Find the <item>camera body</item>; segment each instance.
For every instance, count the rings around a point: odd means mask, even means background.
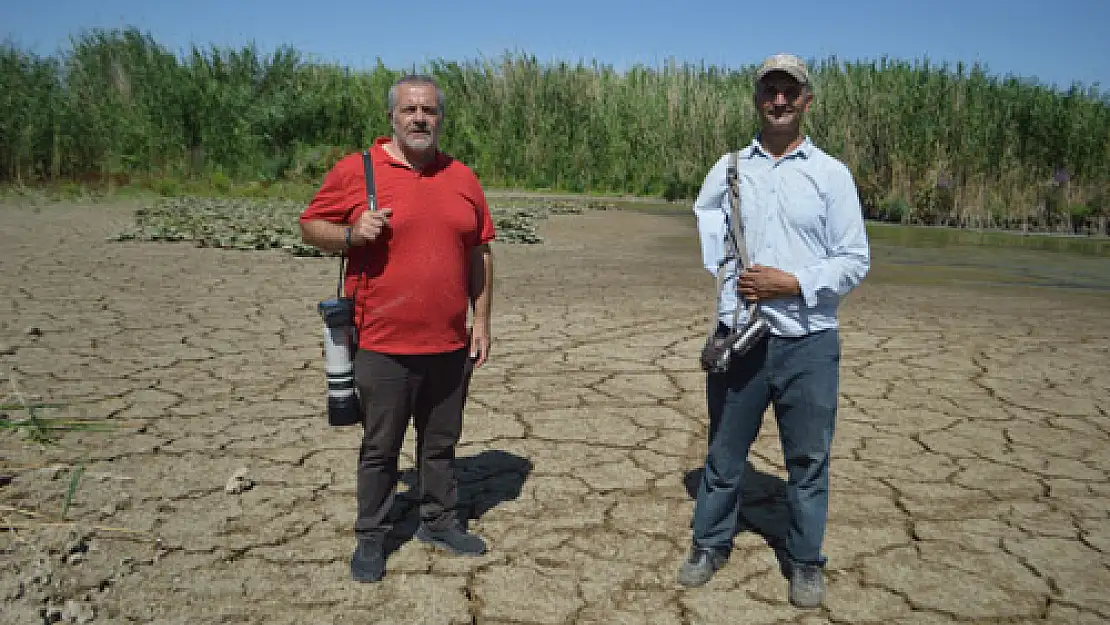
[[[327,380],[327,411],[329,425],[336,426],[354,425],[362,422],[362,411],[354,380],[354,354],[357,349],[357,333],[354,323],[354,299],[337,297],[318,303],[318,310],[324,321],[324,346],[325,368]]]
[[[722,373],[727,371],[731,358],[735,356],[741,356],[749,351],[770,333],[770,324],[760,316],[754,314],[745,326],[727,334],[716,333],[707,340],[700,357],[700,363],[703,370],[710,373]]]

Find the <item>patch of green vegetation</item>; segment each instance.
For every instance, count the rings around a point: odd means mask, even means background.
[[[51,416],[43,412],[64,407],[64,404],[42,402],[29,398],[21,392],[13,371],[9,373],[9,381],[13,392],[7,397],[0,396],[0,431],[7,431],[22,434],[28,442],[42,446],[57,444],[59,438],[63,433],[72,431],[101,432],[114,430],[115,424],[97,420]],[[73,466],[63,500],[60,518],[65,520],[80,485],[82,477],[85,471],[86,457]]]
[[[60,518],[65,519],[74,497],[78,488],[85,469],[84,462],[74,468],[71,475],[64,498]]]
[[[245,194],[238,197],[212,197],[190,196],[157,198],[149,206],[136,210],[134,226],[110,237],[115,241],[151,241],[174,242],[188,241],[202,247],[250,250],[281,249],[298,256],[321,256],[322,252],[301,242],[298,218],[304,209],[306,202],[287,198],[252,197]],[[534,244],[543,242],[537,231],[537,223],[552,214],[575,214],[590,210],[603,210],[613,208],[613,203],[595,199],[567,200],[547,200],[540,198],[514,198],[503,203],[493,202],[491,210],[499,241],[505,243]]]
[[[17,403],[0,403],[0,430],[20,431],[32,442],[38,444],[50,444],[55,442],[60,433],[70,431],[109,431],[111,428],[109,424],[78,419],[71,419],[47,416],[43,414],[44,410],[62,408],[61,404],[34,402],[21,402]]]
[[[305,208],[303,203],[290,200],[270,200],[260,201],[247,198],[187,197],[158,198],[150,206],[136,210],[134,227],[117,234],[111,238],[118,241],[135,240],[169,242],[190,241],[201,247],[210,247],[240,249],[285,249],[297,255],[308,256],[319,255],[318,251],[301,243],[296,217]]]

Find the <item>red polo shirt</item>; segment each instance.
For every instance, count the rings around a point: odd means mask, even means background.
[[[355,298],[360,348],[391,354],[424,354],[449,352],[466,346],[470,250],[476,246],[493,241],[495,232],[484,193],[475,175],[466,165],[442,153],[424,172],[418,172],[389,156],[382,147],[390,138],[377,138],[370,150],[374,170],[378,209],[392,209],[389,225],[377,241],[350,249],[345,284],[346,296]],[[301,221],[324,220],[335,223],[354,223],[367,208],[363,161],[361,152],[343,157],[327,174],[318,192],[300,217]]]

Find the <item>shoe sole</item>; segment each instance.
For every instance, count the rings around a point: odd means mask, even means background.
[[[369,573],[361,574],[357,572],[352,568],[351,571],[351,577],[354,581],[362,583],[373,583],[381,581],[385,575],[385,571],[378,575],[374,575]]]
[[[473,552],[460,550],[443,541],[419,534],[416,535],[417,540],[424,544],[429,545],[436,549],[450,553],[454,555],[473,557],[478,557],[484,555],[487,550],[480,552]]]
[[[684,576],[680,574],[677,579],[679,584],[685,587],[694,588],[703,586],[711,580],[712,574],[704,578],[704,579],[700,577],[693,579]]]
[[[351,566],[350,571],[352,580],[362,583],[373,583],[381,581],[385,575],[384,568],[380,574],[376,575],[369,573],[362,573],[356,572],[353,566]]]
[[[800,600],[794,597],[789,597],[789,601],[794,608],[803,609],[817,609],[822,607],[824,602],[824,598],[823,594],[814,602]]]
[[[379,582],[383,579],[384,575],[375,577],[370,575],[362,576],[352,573],[352,580],[361,583],[375,583]]]

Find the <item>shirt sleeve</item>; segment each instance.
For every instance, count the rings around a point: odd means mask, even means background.
[[[361,154],[353,155],[358,158],[357,179],[352,179],[351,155],[342,159],[326,174],[321,186],[300,217],[300,221],[324,220],[333,223],[347,223],[356,208],[361,204],[365,204],[365,184],[363,180],[364,173],[362,167]]]
[[[820,298],[829,295],[844,296],[857,286],[869,271],[870,263],[869,246],[860,202],[856,186],[849,170],[842,164],[831,176],[830,190],[826,196],[827,210],[826,235],[828,253],[825,258],[803,269],[796,274],[806,307],[816,307]]]
[[[496,236],[496,231],[486,197],[480,185],[476,182],[476,201],[479,212],[479,231],[477,240],[479,245],[487,244],[493,241]]]
[[[726,179],[728,155],[724,155],[709,171],[694,203],[693,210],[696,215],[704,267],[715,276],[719,266],[725,255],[725,237],[727,225],[725,216],[727,209],[727,183]]]

